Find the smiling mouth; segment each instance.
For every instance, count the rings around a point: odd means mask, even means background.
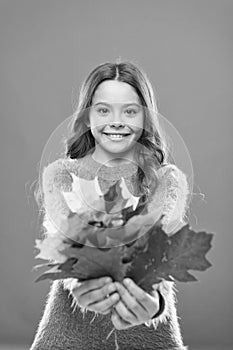
[[[105,135],[110,139],[113,140],[121,140],[125,138],[131,134],[121,134],[113,133],[115,134],[107,133],[102,133]]]

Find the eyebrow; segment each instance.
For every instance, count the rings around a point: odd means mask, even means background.
[[[136,102],[132,102],[128,103],[122,105],[125,107],[125,106],[136,105],[138,107],[142,107]],[[108,106],[111,107],[111,104],[108,103],[103,101],[101,101],[94,104],[94,106],[96,106],[100,104],[103,104]]]

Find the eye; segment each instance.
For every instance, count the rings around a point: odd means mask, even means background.
[[[127,109],[126,110],[127,114],[132,115],[136,114],[137,112],[135,109],[129,108]]]
[[[107,114],[109,110],[110,109],[103,107],[101,107],[97,109],[98,113],[103,114]]]

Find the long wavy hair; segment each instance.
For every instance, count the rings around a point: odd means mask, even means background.
[[[90,153],[92,153],[95,147],[95,140],[90,129],[85,122],[88,117],[88,112],[92,104],[93,95],[101,82],[108,80],[115,80],[130,84],[135,90],[143,107],[144,115],[144,127],[141,136],[136,142],[134,152],[135,156],[134,160],[138,166],[137,178],[140,193],[147,199],[154,191],[158,185],[157,170],[168,162],[170,153],[167,141],[160,127],[158,117],[158,110],[152,86],[145,72],[131,61],[118,62],[116,63],[107,62],[99,65],[91,71],[82,84],[79,93],[78,104],[75,111],[70,125],[71,129],[71,134],[69,138],[64,141],[66,158],[78,159],[83,157]],[[43,205],[43,189],[39,189],[34,193],[38,206]]]
[[[157,185],[157,178],[156,174],[159,167],[163,166],[168,161],[169,153],[169,149],[166,140],[161,131],[158,119],[158,110],[152,86],[145,72],[133,63],[129,61],[113,63],[108,62],[99,65],[91,71],[81,86],[78,103],[78,107],[74,113],[72,122],[70,138],[66,140],[66,156],[70,158],[81,158],[90,153],[92,153],[95,147],[95,140],[89,127],[85,124],[84,120],[88,117],[87,114],[92,104],[93,96],[97,88],[103,81],[110,80],[114,80],[130,84],[135,90],[138,95],[140,102],[143,107],[144,115],[144,127],[142,133],[135,146],[135,161],[138,166],[138,184],[141,193],[148,195],[154,190]]]

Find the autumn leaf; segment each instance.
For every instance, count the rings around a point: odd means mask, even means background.
[[[54,260],[54,264],[46,264],[50,269],[38,277],[36,281],[47,279],[55,280],[73,277],[82,280],[110,275],[115,280],[121,281],[126,276],[131,277],[136,283],[149,292],[153,284],[161,282],[162,280],[187,282],[197,280],[188,270],[196,270],[203,271],[212,266],[205,256],[211,246],[212,234],[204,232],[194,232],[188,225],[184,226],[170,237],[162,230],[163,208],[163,197],[155,196],[149,203],[145,203],[145,196],[135,197],[130,194],[123,180],[115,183],[106,193],[101,195],[97,182],[84,180],[86,186],[90,186],[85,194],[86,198],[92,205],[78,213],[74,212],[80,207],[80,181],[73,175],[74,182],[72,192],[62,192],[71,210],[70,215],[61,222],[60,232],[47,220],[44,224],[50,234],[42,241],[36,240],[36,248],[40,250],[36,258]]]
[[[48,260],[53,260],[59,262],[63,262],[66,260],[63,254],[60,253],[60,250],[62,250],[68,246],[64,243],[64,242],[62,237],[58,235],[54,234],[51,234],[43,240],[36,240],[36,244],[35,246],[39,251],[39,252],[36,257],[37,258]]]
[[[73,179],[72,186],[72,191],[61,191],[64,197],[68,206],[72,212],[77,212],[82,213],[82,212],[95,210],[100,211],[105,211],[105,202],[102,197],[103,197],[103,193],[101,191],[99,186],[97,177],[94,178],[94,180],[87,180],[79,177],[72,173],[71,174]]]
[[[170,281],[176,280],[182,282],[188,282],[197,280],[188,270],[196,270],[203,271],[210,267],[211,263],[206,259],[205,254],[210,250],[213,234],[202,232],[196,232],[190,229],[189,225],[187,224],[172,236],[168,237],[162,229],[161,225],[158,225],[150,230],[148,242],[146,251],[142,252],[135,257],[127,274],[130,277],[145,290],[150,291],[153,284],[158,283],[163,279]]]
[[[211,266],[205,255],[209,251],[213,234],[209,234],[205,232],[196,232],[190,229],[188,224],[184,226],[176,233],[169,238],[162,229],[161,222],[155,224],[146,234],[127,245],[124,245],[112,248],[98,248],[86,245],[77,245],[71,246],[59,252],[67,258],[66,263],[58,264],[38,278],[37,281],[49,278],[54,279],[73,277],[78,278],[81,280],[106,276],[110,276],[115,280],[121,281],[126,276],[132,278],[142,288],[148,292],[152,290],[152,285],[163,280],[185,282],[196,281],[196,279],[188,270],[196,270],[203,271]],[[96,240],[92,240],[92,244],[99,244],[98,239],[94,236]]]
[[[127,200],[127,202],[124,208],[131,207],[131,205],[134,211],[138,205],[139,201],[141,197],[139,196],[133,196],[131,192],[128,189],[125,182],[125,179],[122,177],[119,185],[121,189],[120,193],[125,200]]]
[[[101,249],[94,247],[86,246],[80,247],[71,247],[67,248],[62,252],[67,258],[66,263],[61,264],[57,264],[51,269],[44,273],[36,279],[36,282],[46,279],[50,279],[54,280],[57,279],[73,277],[77,278],[81,281],[87,279],[102,277],[106,276],[110,276],[116,281],[122,281],[131,263],[130,262],[124,263],[125,247],[123,246],[118,247],[114,248],[105,249]]]
[[[69,278],[76,278],[76,274],[72,269],[73,264],[78,260],[74,259],[68,259],[63,263],[61,264],[57,263],[51,264],[47,264],[48,266],[52,266],[52,268],[48,270],[36,278],[35,282],[37,282],[48,279],[53,280]]]
[[[67,248],[62,252],[68,257],[76,258],[78,259],[77,263],[72,268],[79,274],[80,272],[82,276],[86,275],[84,279],[97,278],[97,277],[110,276],[117,281],[122,281],[131,262],[124,263],[125,250],[126,248],[125,246],[121,246],[115,247],[109,249],[103,248],[98,248],[89,246],[85,246],[79,249]]]
[[[106,211],[108,214],[114,206],[115,211],[131,206],[132,206],[134,210],[137,206],[140,197],[133,196],[129,191],[126,185],[123,177],[108,189],[107,193],[103,194],[100,188],[97,177],[94,178],[94,180],[87,180],[79,177],[72,173],[71,174],[73,179],[72,186],[72,191],[62,191],[64,197],[68,206],[72,212],[77,212],[81,213],[87,210],[90,211]]]

